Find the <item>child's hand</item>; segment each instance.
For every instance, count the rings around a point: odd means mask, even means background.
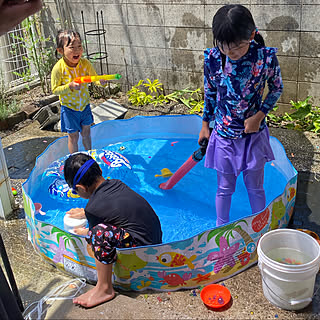
[[[77,228],[73,229],[73,232],[78,235],[81,235],[86,236],[88,233],[89,229],[84,227],[80,228]]]
[[[210,133],[209,124],[210,123],[203,121],[201,130],[200,130],[198,142],[200,146],[201,145],[202,140],[206,138],[208,141],[210,137]]]
[[[26,18],[40,10],[42,7],[42,0],[29,0],[31,1],[20,0],[10,1],[0,0],[0,35],[1,35],[10,30]]]
[[[106,80],[100,80],[100,84],[103,85],[105,85],[109,82]]]
[[[74,208],[65,213],[67,214],[72,218],[77,219],[81,219],[85,218],[85,212],[83,208]]]
[[[69,83],[69,88],[72,90],[80,90],[81,88],[81,84],[80,84],[76,82],[73,81]]]
[[[262,111],[258,111],[256,114],[246,119],[245,118],[244,125],[245,127],[244,132],[247,133],[251,133],[258,132],[260,127],[261,121],[264,119],[265,115]]]

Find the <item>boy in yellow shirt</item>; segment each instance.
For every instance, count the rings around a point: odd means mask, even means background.
[[[70,154],[78,151],[79,132],[81,133],[83,144],[86,150],[91,150],[91,142],[90,127],[93,122],[93,116],[90,108],[89,97],[88,84],[80,84],[73,81],[75,77],[86,76],[96,76],[97,74],[92,65],[87,59],[82,58],[83,50],[79,33],[71,30],[64,30],[59,32],[56,38],[57,48],[57,53],[63,56],[55,65],[52,70],[51,77],[51,85],[53,93],[59,95],[59,99],[61,104],[61,132],[68,132],[68,148]],[[103,85],[107,82],[101,79],[99,84]]]

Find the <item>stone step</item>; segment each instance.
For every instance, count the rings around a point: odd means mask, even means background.
[[[100,104],[92,109],[92,113],[94,118],[94,123],[97,124],[104,121],[108,120],[112,120],[116,119],[123,118],[127,110],[126,108],[117,102],[112,99],[108,99],[108,100]]]

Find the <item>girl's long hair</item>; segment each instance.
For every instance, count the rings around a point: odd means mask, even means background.
[[[213,38],[214,46],[221,44],[229,46],[231,44],[239,44],[241,41],[249,39],[253,31],[257,29],[254,20],[250,11],[245,7],[241,5],[225,5],[219,9],[213,17],[212,26]],[[263,46],[265,46],[264,40],[262,36],[256,31],[255,34],[254,40]],[[225,55],[221,53],[222,54],[223,66],[225,62]]]

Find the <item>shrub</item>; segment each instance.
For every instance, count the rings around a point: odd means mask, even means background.
[[[147,81],[141,80],[127,92],[128,99],[132,105],[137,106],[143,106],[149,104],[156,106],[154,107],[172,102],[185,104],[184,105],[189,108],[189,113],[201,112],[203,109],[203,95],[200,88],[195,90],[191,90],[187,88],[182,90],[177,90],[167,95],[163,95],[163,85],[157,78],[153,81],[147,78]]]
[[[320,108],[309,103],[311,96],[309,96],[304,100],[295,102],[291,100],[290,102],[292,106],[291,109],[293,112],[288,114],[287,111],[283,116],[272,113],[268,114],[268,119],[271,123],[291,129],[303,131],[311,131],[317,133],[320,129]],[[279,108],[277,107],[273,110],[275,111]]]
[[[7,88],[6,88],[2,70],[0,70],[0,120],[4,120],[4,119],[8,118],[8,116],[15,113],[20,110],[20,105],[16,100],[11,97],[8,96],[7,92]]]

